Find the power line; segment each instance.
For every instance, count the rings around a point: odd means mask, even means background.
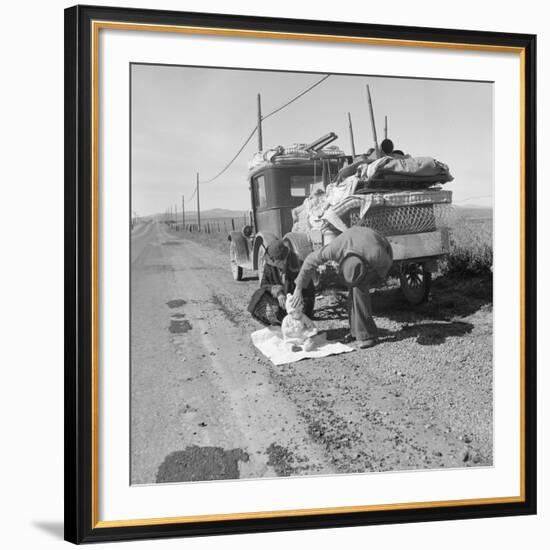
[[[300,93],[292,99],[283,105],[273,111],[262,117],[262,121],[270,117],[288,106],[316,87],[331,76],[329,73],[312,85]]]
[[[287,102],[266,115],[261,117],[261,121],[263,121],[284,109],[299,99],[319,85],[332,75],[328,74],[304,90]],[[209,180],[201,181],[201,183],[211,183],[225,172],[238,157],[257,131],[257,127],[256,125],[243,144],[234,156],[222,170]]]
[[[305,95],[330,77],[332,75],[327,74],[313,84],[309,86],[291,99],[266,115],[261,117],[261,121],[263,121],[284,109]],[[258,126],[255,126],[237,152],[225,166],[216,175],[209,179],[199,182],[204,184],[213,182],[229,169],[229,168],[242,152],[258,130]],[[196,186],[191,196],[187,200],[192,200],[195,196],[197,192]]]
[[[254,128],[248,137],[234,156],[222,170],[212,178],[208,180],[201,181],[201,183],[211,183],[225,172],[237,158],[244,149],[249,142],[257,131],[257,127]]]

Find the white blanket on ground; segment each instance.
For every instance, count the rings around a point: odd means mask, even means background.
[[[295,362],[307,358],[317,358],[354,351],[354,348],[338,342],[328,342],[325,335],[318,336],[320,343],[313,349],[309,351],[292,351],[283,339],[280,327],[266,327],[266,328],[253,332],[251,336],[252,341],[256,348],[276,365]],[[325,340],[320,339],[321,336],[324,336]]]

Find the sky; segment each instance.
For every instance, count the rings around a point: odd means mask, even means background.
[[[176,205],[181,211],[181,196],[186,196],[186,211],[196,210],[195,199],[191,200],[198,171],[201,182],[211,179],[229,162],[257,124],[257,94],[261,93],[262,111],[264,115],[279,107],[320,79],[324,74],[134,64],[131,71],[132,209],[140,216],[161,213]],[[381,76],[332,74],[329,78],[292,104],[268,119],[262,124],[264,149],[278,145],[309,142],[329,132],[335,132],[339,139],[333,143],[351,155],[347,111],[351,113],[357,154],[373,146],[365,85],[370,85],[379,143],[384,137],[384,116],[388,116],[388,135],[397,148],[413,156],[432,156],[448,165],[455,180],[444,187],[453,191],[453,203],[463,206],[491,206],[493,183],[493,89],[492,83],[396,78]],[[258,149],[255,136],[227,171],[214,182],[200,185],[201,210],[216,208],[246,210],[250,209],[247,179],[247,162]]]

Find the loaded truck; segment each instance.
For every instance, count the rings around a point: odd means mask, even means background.
[[[356,159],[333,148],[326,148],[328,136],[333,140],[337,137],[332,133],[303,148],[304,153],[290,149],[263,159],[250,169],[247,178],[250,194],[249,223],[240,231],[231,231],[228,236],[231,271],[235,281],[242,280],[244,270],[257,271],[260,279],[263,271],[265,248],[275,239],[281,238],[302,262],[309,253],[325,244],[336,235],[338,231],[299,231],[293,213],[316,189],[326,189],[341,169],[351,164]],[[447,228],[438,225],[436,211],[439,205],[451,203],[451,193],[433,185],[423,189],[406,189],[406,185],[392,189],[369,189],[357,191],[355,196],[368,195],[369,208],[362,216],[360,207],[350,209],[342,221],[349,227],[357,224],[371,227],[386,236],[392,246],[394,261],[390,276],[398,277],[404,297],[412,304],[420,304],[428,298],[432,275],[438,268],[438,263],[449,253],[449,234]],[[324,280],[320,276],[320,287]]]

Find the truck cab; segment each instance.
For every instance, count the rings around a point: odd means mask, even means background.
[[[281,238],[293,229],[292,210],[301,205],[306,198],[318,188],[324,189],[346,160],[346,158],[311,160],[289,164],[269,164],[252,170],[249,174],[249,186],[251,194],[252,216],[252,221],[254,233],[271,233]]]

